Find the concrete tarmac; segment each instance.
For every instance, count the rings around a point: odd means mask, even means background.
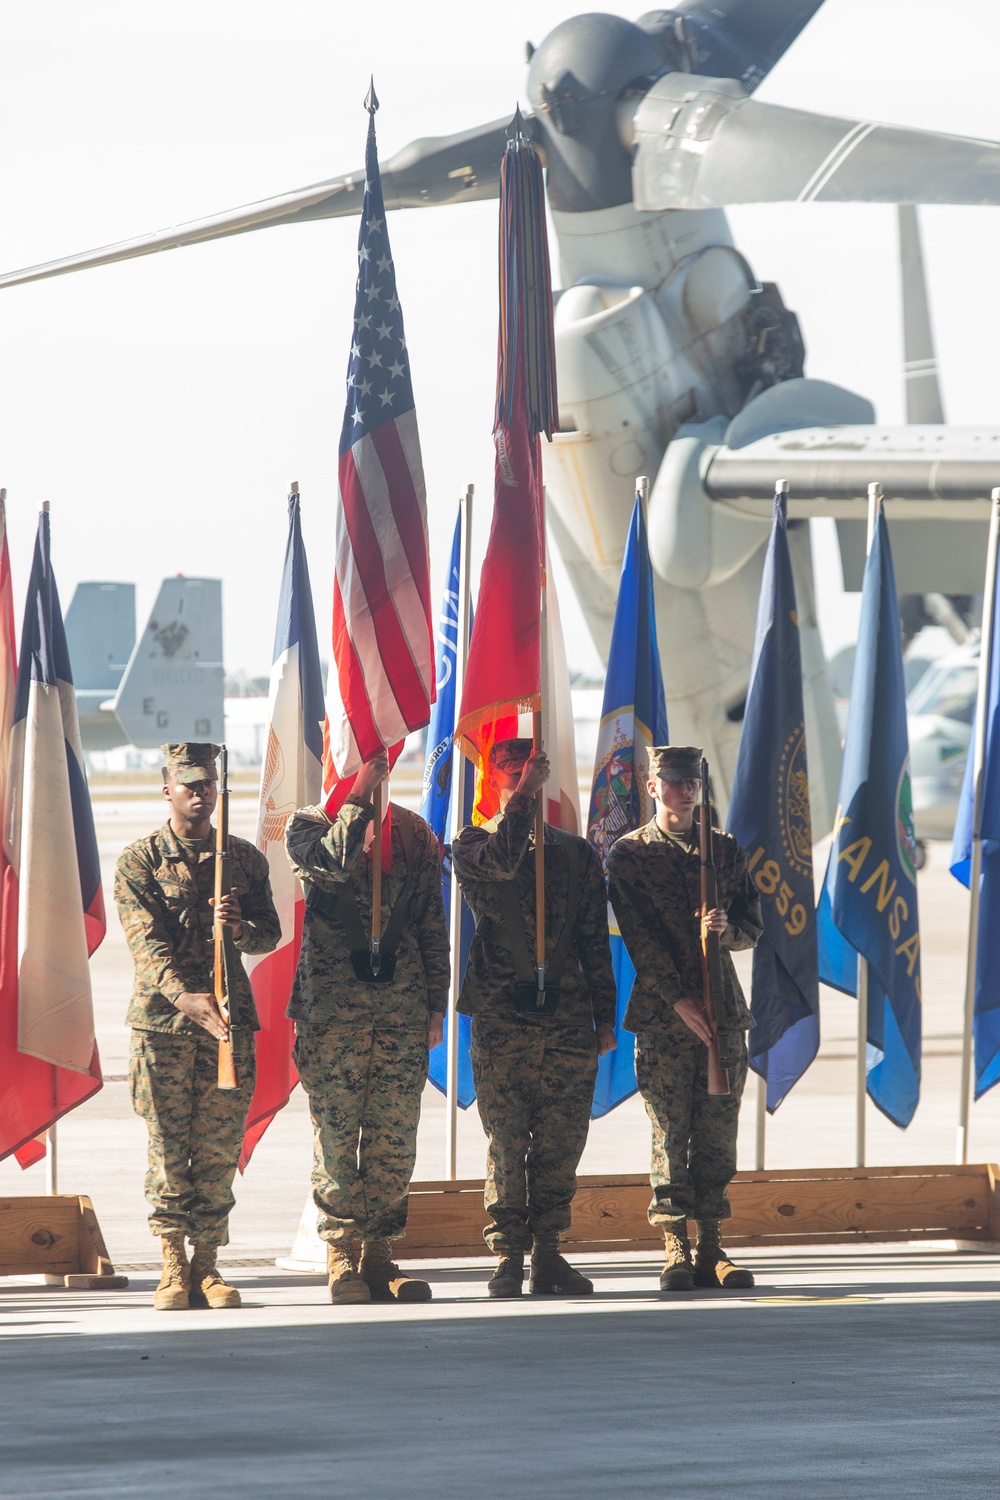
[[[330,1307],[321,1279],[254,1271],[237,1275],[246,1302],[240,1311],[155,1314],[149,1306],[153,1278],[138,1276],[125,1294],[80,1295],[27,1286],[0,1299],[0,1358],[5,1373],[0,1497],[27,1497],[273,1497],[312,1494],[380,1500],[462,1500],[479,1495],[679,1497],[811,1500],[856,1495],[905,1500],[994,1497],[1000,1482],[994,1420],[1000,1389],[1000,1257],[897,1247],[838,1252],[746,1253],[758,1279],[753,1293],[700,1292],[659,1297],[655,1262],[635,1255],[580,1262],[597,1282],[594,1298],[488,1303],[483,1267],[441,1262],[429,1269],[435,1301],[411,1306]]]
[[[114,862],[124,844],[164,821],[155,786],[147,797],[111,789],[94,800],[110,925],[92,966],[105,1088],[59,1128],[59,1190],[91,1194],[114,1262],[131,1276],[128,1292],[81,1294],[25,1283],[0,1283],[0,1497],[279,1496],[317,1493],[368,1500],[490,1495],[732,1497],[993,1497],[1000,1487],[993,1423],[1000,1383],[1000,1255],[926,1246],[745,1253],[758,1278],[753,1293],[658,1296],[656,1263],[641,1256],[594,1257],[581,1263],[598,1285],[593,1299],[490,1304],[484,1295],[488,1263],[437,1263],[428,1269],[435,1301],[422,1305],[333,1309],[321,1278],[279,1272],[273,1260],[288,1255],[308,1190],[312,1131],[301,1090],[273,1124],[241,1180],[224,1262],[246,1298],[241,1311],[156,1314],[150,1307],[157,1247],[144,1224],[145,1128],[131,1110],[126,1075],[131,964],[110,896]],[[922,1101],[910,1130],[901,1133],[868,1106],[870,1164],[936,1163],[954,1160],[967,895],[949,876],[945,846],[935,846],[920,879],[925,1007]],[[854,1161],[855,1002],[823,992],[821,1056],[767,1127],[768,1166],[842,1166]],[[592,1126],[583,1172],[647,1170],[649,1127],[637,1097]],[[443,1176],[444,1103],[430,1087],[424,1099],[416,1176],[425,1181]],[[970,1159],[995,1161],[1000,1153],[1000,1089],[973,1109]],[[458,1174],[483,1175],[484,1141],[475,1108],[460,1117]],[[0,1164],[0,1194],[43,1193],[44,1167],[21,1172],[10,1158]],[[753,1084],[741,1126],[740,1165],[754,1166]],[[236,796],[233,831],[252,837],[256,799]]]

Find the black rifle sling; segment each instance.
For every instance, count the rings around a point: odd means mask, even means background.
[[[565,921],[545,970],[545,988],[558,990],[573,933],[580,876],[580,852],[577,838],[555,828],[547,830],[564,849],[567,861],[567,897]],[[518,982],[532,984],[536,983],[536,969],[530,952],[517,883],[516,879],[497,883],[504,916],[504,930]]]
[[[329,917],[335,915],[343,929],[349,946],[355,951],[368,949],[371,936],[364,932],[353,882],[348,881],[338,885],[335,892],[323,891],[310,882],[307,889],[307,907]],[[403,848],[406,873],[403,887],[393,907],[381,938],[381,953],[388,958],[395,954],[408,913],[409,902],[416,876],[413,828],[408,812],[399,809],[393,825],[398,827]]]

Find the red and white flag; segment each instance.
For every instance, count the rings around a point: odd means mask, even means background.
[[[270,686],[267,740],[262,769],[256,844],[268,859],[272,894],[281,925],[281,938],[275,951],[246,960],[261,1028],[256,1037],[256,1084],[246,1123],[240,1167],[244,1171],[255,1148],[274,1117],[287,1102],[298,1080],[292,1059],[294,1024],[286,1015],[300,950],[305,897],[284,853],[284,834],[288,819],[297,808],[318,804],[322,795],[323,689],[309,572],[301,535],[298,493],[289,496],[289,532],[280,592]]]
[[[45,1152],[34,1138],[103,1086],[95,1032],[88,959],[104,937],[106,927],[96,839],[85,771],[66,638],[50,558],[49,515],[42,511],[29,583],[6,761],[7,775],[4,842],[3,975],[0,995],[0,1157],[16,1152],[23,1167]],[[0,596],[9,588],[9,563],[0,570]],[[0,670],[9,681],[11,658],[6,649]],[[0,597],[0,614],[9,619],[9,604]],[[11,962],[11,932],[16,933],[16,951]]]
[[[328,744],[324,764],[324,790],[329,793],[381,749],[400,746],[407,734],[428,724],[435,683],[424,479],[407,350],[388,237],[375,140],[374,111],[378,105],[372,93],[366,153],[366,182],[359,237],[359,263],[353,336],[347,376],[347,399],[340,443],[333,624],[333,651],[337,672],[331,672],[328,696]]]

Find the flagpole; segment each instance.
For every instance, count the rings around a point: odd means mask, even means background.
[[[867,1048],[868,1040],[868,961],[863,955],[858,954],[857,971],[858,1026],[857,1035],[856,1086],[856,1167],[866,1166]],[[868,519],[866,557],[871,553],[883,494],[881,484],[876,482],[868,485]]]
[[[46,1196],[55,1196],[58,1192],[58,1153],[57,1126],[54,1122],[48,1129],[46,1147]]]
[[[451,1182],[457,1179],[458,1072],[459,1049],[457,1000],[460,986],[462,909],[462,896],[452,864],[450,891],[450,931],[451,955],[446,1062],[445,1178]],[[468,655],[471,602],[471,546],[474,485],[469,483],[460,502],[459,596],[457,610],[457,635],[455,661],[455,704],[461,705]],[[465,803],[465,762],[456,737],[453,733],[451,785],[451,841],[453,845],[467,818]]]
[[[377,976],[381,967],[380,954],[381,924],[382,870],[383,846],[382,830],[383,810],[383,784],[380,780],[373,792],[374,824],[372,878],[371,970],[373,975]]]
[[[545,717],[549,703],[548,664],[547,575],[545,520],[545,497],[543,488],[541,506],[541,531],[542,563],[540,585],[539,662],[539,711],[533,714],[533,751],[537,753],[545,748]],[[535,817],[536,975],[540,1002],[545,987],[545,881],[544,836],[546,789],[543,785],[538,794]]]
[[[987,720],[992,653],[994,648],[993,627],[997,580],[998,550],[1000,543],[1000,487],[991,492],[991,515],[983,599],[979,670],[973,754],[973,813],[969,888],[970,895],[961,1064],[961,1072],[956,1161],[962,1165],[967,1164],[972,1082],[973,1031],[977,970],[982,844],[983,775],[987,734]]]

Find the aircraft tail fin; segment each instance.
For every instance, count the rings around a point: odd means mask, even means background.
[[[164,580],[145,628],[134,649],[112,705],[129,741],[139,748],[152,748],[166,742],[221,742],[224,737],[224,679],[222,633],[221,580],[177,577]]]
[[[85,690],[101,690],[109,697],[117,690],[134,648],[136,636],[135,584],[90,581],[77,584],[65,618],[66,635],[75,688]]]

